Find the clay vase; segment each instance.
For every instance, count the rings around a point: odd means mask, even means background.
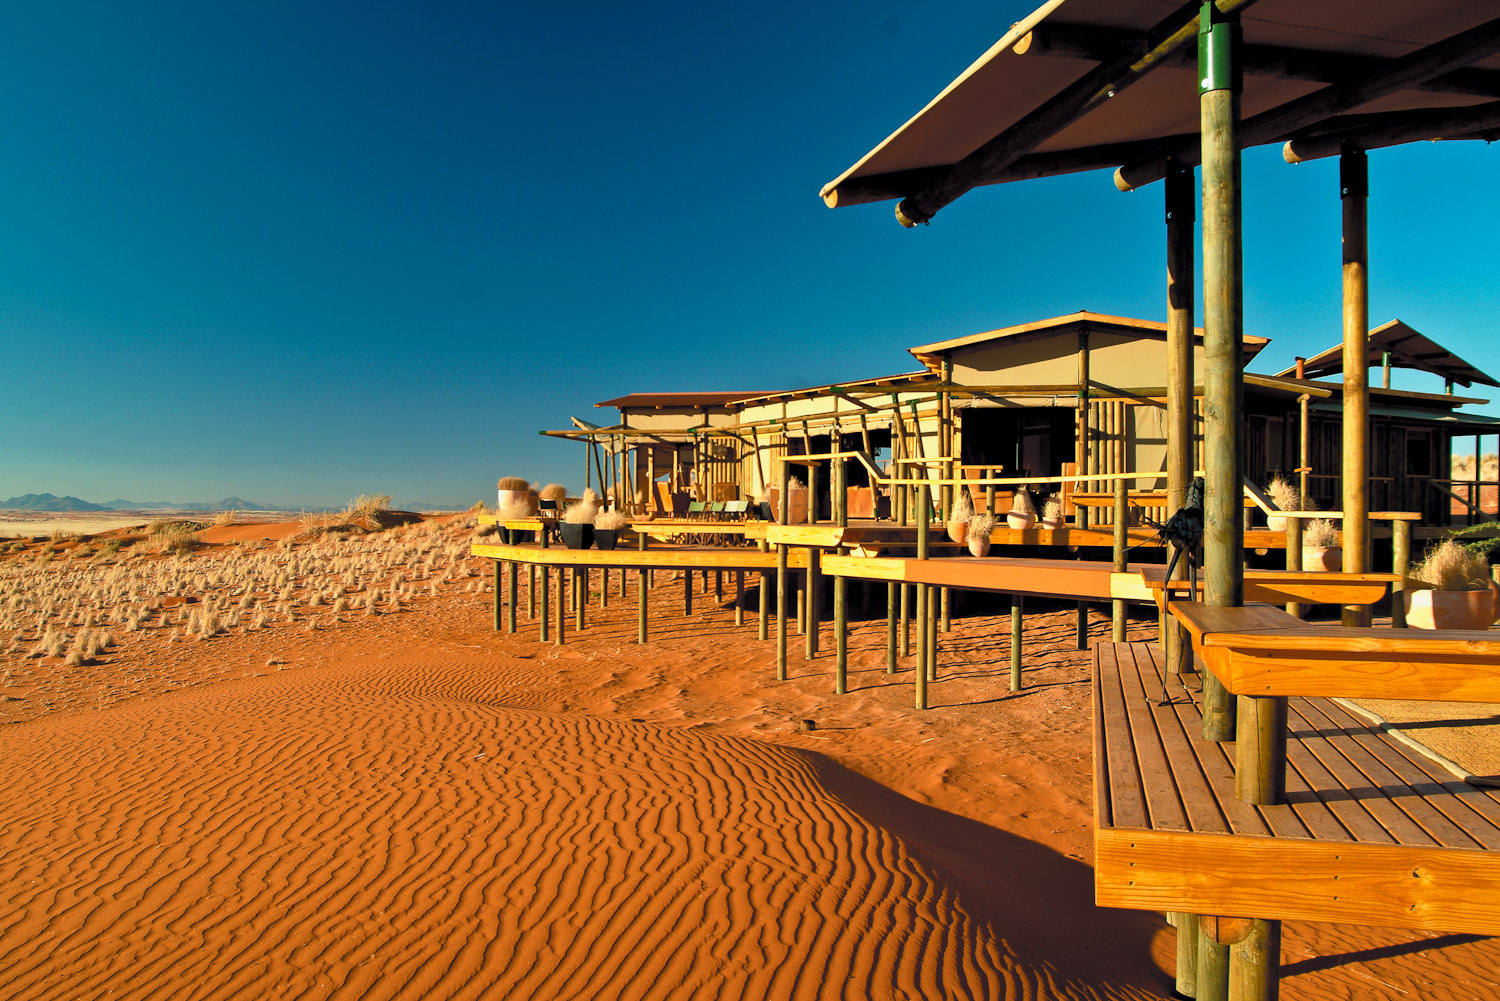
[[[1323,571],[1340,571],[1342,567],[1342,547],[1315,547],[1303,546],[1302,551],[1302,568],[1304,572]]]
[[[1050,520],[1043,519],[1038,523],[1042,528],[1055,531],[1060,530],[1064,527],[1064,522],[1062,519]]]
[[[1412,628],[1485,630],[1496,619],[1496,590],[1492,587],[1484,590],[1472,591],[1447,591],[1431,589],[1403,591],[1407,626]]]
[[[976,535],[969,535],[967,542],[968,549],[975,558],[984,558],[987,554],[991,546],[991,542],[989,538],[982,538]]]
[[[1006,516],[1008,527],[1013,530],[1027,530],[1032,528],[1036,522],[1036,515],[1031,513],[1022,513],[1011,511]]]
[[[968,537],[969,526],[967,521],[950,521],[946,523],[947,533],[951,541],[961,545],[965,543]]]

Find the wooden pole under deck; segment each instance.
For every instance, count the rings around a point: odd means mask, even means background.
[[[1019,692],[1022,688],[1022,647],[1024,604],[1024,594],[1012,594],[1011,600],[1010,690]]]
[[[499,632],[502,627],[502,621],[504,602],[502,582],[502,565],[504,561],[495,560],[493,570],[493,584],[494,588],[493,601],[493,623],[494,631]]]
[[[1076,430],[1076,474],[1087,475],[1090,449],[1089,400],[1090,360],[1089,335],[1086,329],[1078,334],[1077,369],[1078,376]],[[1077,508],[1076,517],[1079,529],[1086,529],[1089,525],[1089,509],[1081,506]],[[1082,489],[1090,489],[1091,485],[1083,482]]]
[[[1367,345],[1368,337],[1368,243],[1367,236],[1368,168],[1366,152],[1345,145],[1340,157],[1340,179],[1342,208],[1343,366],[1344,371],[1343,444],[1342,482],[1343,486],[1343,571],[1364,574],[1370,570],[1370,538],[1368,518],[1368,447],[1369,409]],[[1345,605],[1342,617],[1345,626],[1368,625],[1368,606]]]
[[[847,690],[848,656],[847,587],[848,577],[838,575],[833,578],[834,626],[836,651],[835,676],[835,694],[845,694]],[[847,526],[847,498],[846,481],[847,469],[843,458],[832,460],[830,475],[833,494],[833,516],[836,524],[842,527]]]
[[[1302,538],[1303,526],[1302,519],[1296,518],[1287,519],[1286,535],[1285,568],[1290,571],[1303,571],[1302,560]],[[1286,611],[1290,614],[1301,617],[1304,609],[1300,603],[1292,602],[1286,605]]]
[[[777,598],[776,627],[776,662],[777,680],[784,681],[787,677],[787,639],[788,571],[787,548],[784,543],[777,543],[777,569],[776,576]],[[790,505],[790,463],[783,461],[781,468],[778,524],[787,525]]]
[[[769,636],[769,602],[770,576],[767,572],[762,570],[758,575],[757,599],[758,603],[757,639],[764,642]],[[757,547],[760,552],[766,552],[768,548],[767,543],[763,540],[757,541]]]
[[[1404,598],[1405,588],[1404,579],[1410,568],[1411,523],[1404,520],[1397,520],[1392,523],[1393,541],[1393,564],[1392,571],[1398,578],[1392,585],[1391,594],[1392,612],[1392,627],[1397,628],[1406,628]]]
[[[1113,566],[1114,571],[1123,573],[1126,569],[1127,559],[1128,484],[1123,478],[1115,482]],[[1112,599],[1112,641],[1123,643],[1126,639],[1126,602],[1122,599]]]
[[[1275,1001],[1279,996],[1279,965],[1281,949],[1281,922],[1256,919],[1251,921],[1248,935],[1230,947],[1229,966],[1230,971],[1228,997],[1234,1001]]]
[[[1193,169],[1173,166],[1165,178],[1166,255],[1167,261],[1167,514],[1180,510],[1185,504],[1194,469],[1194,349],[1195,331],[1194,226],[1196,210]],[[1168,669],[1180,673],[1191,664],[1183,652],[1188,649],[1185,630],[1172,615],[1164,615],[1163,641]],[[1186,579],[1188,567],[1181,560],[1174,570],[1174,579]],[[1192,953],[1196,959],[1196,942]]]
[[[507,561],[506,569],[507,583],[506,630],[507,634],[515,634],[517,630],[517,606],[518,568],[515,561]]]
[[[555,645],[565,645],[565,632],[568,607],[566,585],[568,571],[560,565],[557,569],[556,633],[554,639]]]
[[[550,601],[550,570],[545,566],[540,566],[540,573],[539,641],[546,643],[549,639]]]
[[[893,674],[897,672],[898,638],[899,592],[900,585],[894,582],[888,582],[886,587],[887,609],[886,664],[886,673]]]
[[[927,686],[928,678],[926,661],[928,646],[927,638],[929,589],[927,585],[918,584],[916,592],[916,618],[918,625],[918,646],[919,652],[915,669],[915,708],[923,710],[927,708]],[[917,496],[917,558],[928,559],[928,529],[930,514],[930,505],[927,495],[929,487],[922,485]]]
[[[1239,129],[1240,83],[1238,71],[1239,25],[1205,2],[1199,40],[1203,218],[1202,222],[1205,371],[1204,378],[1205,448],[1204,562],[1207,604],[1232,608],[1243,604],[1242,407],[1242,356],[1243,292]],[[1218,741],[1232,740],[1235,733],[1235,703],[1212,672],[1203,673],[1203,738]]]
[[[644,645],[648,640],[648,621],[649,571],[645,568],[641,568],[638,572],[638,643]],[[641,552],[647,549],[647,538],[646,534],[639,534],[638,539],[638,548]],[[622,582],[625,575],[622,569]]]
[[[575,626],[576,630],[581,631],[585,628],[585,610],[588,603],[588,585],[590,572],[588,568],[579,568],[575,570],[573,582],[574,596]]]
[[[528,564],[528,620],[534,620],[536,616],[537,570],[537,564]]]
[[[952,398],[951,393],[945,389],[940,395],[942,419],[940,438],[941,455],[945,457],[942,474],[946,482],[954,478],[954,425]],[[941,520],[944,524],[951,519],[956,500],[956,489],[967,489],[965,485],[956,488],[950,481],[942,486]],[[945,586],[940,589],[940,622],[941,632],[951,632],[951,589]],[[944,357],[940,371],[945,385],[951,385],[953,378],[953,365],[951,357]]]

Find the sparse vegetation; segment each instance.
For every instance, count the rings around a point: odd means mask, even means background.
[[[612,509],[600,512],[595,517],[594,522],[595,528],[608,531],[629,528],[630,518],[622,511]]]
[[[237,524],[237,515],[234,509],[218,512],[212,524],[217,527],[231,526]]]
[[[552,483],[543,487],[540,492],[540,500],[560,501],[566,498],[567,494],[565,486],[556,483]]]
[[[968,532],[969,538],[984,541],[990,540],[995,526],[995,518],[986,512],[970,516]]]
[[[1267,488],[1267,494],[1279,510],[1284,511],[1300,510],[1301,499],[1298,489],[1279,474],[1272,478]]]
[[[498,479],[497,486],[498,490],[513,491],[529,491],[530,487],[529,481],[521,477],[509,476]]]
[[[967,526],[974,514],[973,506],[967,489],[961,487],[957,489],[957,494],[948,521],[948,526],[950,533],[955,533],[958,525]]]
[[[1456,591],[1486,590],[1491,584],[1491,575],[1489,562],[1482,553],[1470,550],[1448,538],[1426,553],[1424,560],[1412,568],[1409,576],[1432,585],[1437,590]]]
[[[566,508],[562,516],[562,522],[569,524],[593,524],[598,513],[597,505],[592,503],[585,499]]]
[[[1034,502],[1029,491],[1023,487],[1015,489],[1011,511],[1019,515],[1029,515],[1034,516],[1036,512]]]
[[[1330,519],[1319,519],[1309,521],[1303,531],[1303,548],[1318,548],[1327,549],[1339,546],[1339,531]]]

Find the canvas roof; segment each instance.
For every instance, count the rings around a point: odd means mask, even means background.
[[[825,201],[835,207],[909,195],[1018,123],[1024,126],[1000,144],[1007,166],[972,183],[983,184],[1123,165],[1160,152],[1163,141],[1190,141],[1194,157],[1199,120],[1195,42],[1190,38],[1142,72],[1129,71],[1151,44],[1171,33],[1162,26],[1191,24],[1200,3],[1177,0],[1051,0],[1019,22],[920,111],[821,190]],[[1259,114],[1328,87],[1378,73],[1384,64],[1492,20],[1500,11],[1493,0],[1424,0],[1420,3],[1355,0],[1220,0],[1220,6],[1239,6],[1246,47],[1242,110],[1247,126]],[[1468,109],[1500,99],[1500,55],[1481,54],[1457,68],[1337,110],[1341,118],[1438,108]],[[1312,126],[1302,121],[1297,127],[1246,143],[1279,141]],[[1049,121],[1038,129],[1038,114]]]
[[[1369,366],[1380,366],[1384,352],[1390,352],[1392,366],[1429,372],[1467,387],[1476,383],[1500,387],[1500,382],[1396,318],[1369,332],[1366,359]],[[1342,345],[1335,345],[1305,360],[1303,373],[1310,378],[1343,372]],[[1282,376],[1296,374],[1294,366],[1278,374]]]
[[[1050,335],[1063,328],[1085,326],[1092,330],[1140,337],[1144,339],[1163,340],[1166,336],[1166,324],[1162,322],[1083,311],[913,347],[907,350],[931,371],[939,370],[941,356],[959,351],[969,347],[1004,339],[1019,339]],[[1249,361],[1269,342],[1268,338],[1244,335],[1244,361]],[[1202,328],[1195,328],[1194,339],[1201,342],[1203,334]]]
[[[740,400],[760,395],[759,391],[722,391],[718,392],[681,392],[635,393],[596,403],[596,407],[613,407],[623,409],[645,409],[722,407]]]

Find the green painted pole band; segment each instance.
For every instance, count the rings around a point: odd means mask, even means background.
[[[1199,80],[1199,94],[1217,90],[1240,90],[1240,67],[1237,63],[1239,26],[1237,18],[1220,13],[1214,2],[1204,2],[1201,10],[1198,40]]]

